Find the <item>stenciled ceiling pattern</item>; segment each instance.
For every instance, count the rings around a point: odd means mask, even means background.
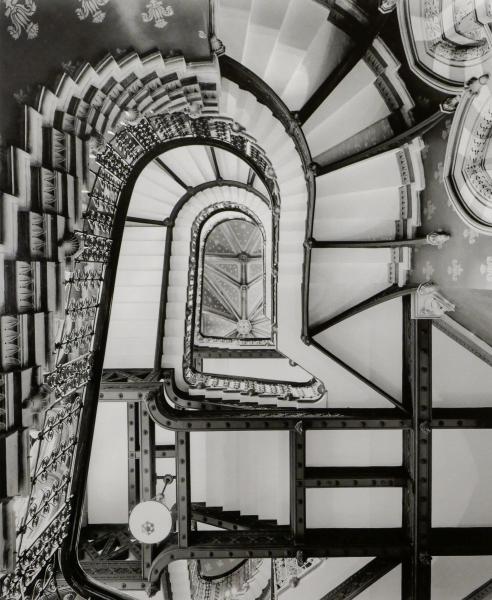
[[[204,254],[201,314],[201,334],[208,337],[254,339],[271,337],[271,323],[265,313],[264,242],[259,226],[246,220],[236,219],[220,223],[210,232],[205,243]]]

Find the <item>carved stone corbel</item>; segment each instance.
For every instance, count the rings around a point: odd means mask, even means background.
[[[473,77],[465,83],[465,89],[469,90],[473,94],[477,94],[480,92],[481,86],[486,85],[489,79],[489,74],[484,74],[479,77]]]
[[[450,239],[450,235],[440,232],[434,232],[427,234],[426,239],[428,244],[440,248]]]
[[[380,0],[379,3],[378,9],[382,14],[386,14],[390,13],[395,9],[397,5],[399,0]]]
[[[450,302],[439,293],[436,285],[431,282],[427,282],[420,285],[417,290],[412,296],[411,309],[411,317],[414,319],[429,319],[440,318],[447,312],[455,310],[455,305]]]
[[[447,114],[453,114],[457,108],[461,98],[461,93],[460,95],[452,96],[445,99],[440,105],[440,111]]]
[[[211,36],[210,41],[210,45],[213,52],[218,56],[225,54],[226,50],[225,46],[221,40],[215,35],[215,34]]]

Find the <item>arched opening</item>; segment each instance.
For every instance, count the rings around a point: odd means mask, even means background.
[[[271,333],[271,320],[267,314],[265,263],[265,240],[260,227],[251,220],[242,218],[219,222],[207,235],[202,252],[202,275],[200,289],[200,332],[203,337],[214,337],[245,340],[269,338]]]

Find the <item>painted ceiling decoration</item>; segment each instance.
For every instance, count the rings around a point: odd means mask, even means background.
[[[203,260],[203,272],[201,318],[201,332],[203,336],[226,338],[270,338],[271,324],[265,313],[264,239],[258,226],[244,219],[237,219],[220,223],[208,234],[205,244]]]

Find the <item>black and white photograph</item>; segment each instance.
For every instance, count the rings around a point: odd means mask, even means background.
[[[0,600],[492,600],[492,0],[0,0]]]

